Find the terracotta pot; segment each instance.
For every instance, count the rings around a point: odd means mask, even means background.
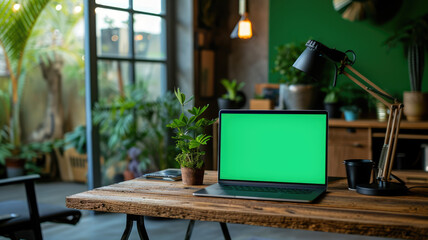
[[[25,169],[25,159],[17,158],[6,158],[5,163],[6,161],[6,167],[7,177],[15,177],[24,175]]]
[[[182,179],[183,184],[186,185],[201,185],[203,184],[204,172],[205,169],[204,168],[200,169],[195,169],[191,168],[181,167]]]
[[[413,92],[404,92],[403,94],[404,114],[406,117],[408,121],[422,121],[423,119],[427,114],[427,106],[428,94],[426,93],[411,91]]]
[[[135,178],[134,174],[129,170],[125,170],[123,174],[125,182],[126,181],[131,180]]]

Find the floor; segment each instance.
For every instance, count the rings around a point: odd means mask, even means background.
[[[125,215],[121,214],[91,214],[87,211],[83,211],[83,216],[78,224],[74,226],[50,223],[46,223],[42,224],[42,230],[44,239],[51,240],[84,240],[101,239],[105,240],[114,239],[120,239],[124,229]],[[355,235],[339,234],[298,230],[263,227],[252,226],[237,224],[227,224],[231,235],[232,239],[237,240],[296,240],[294,239],[305,240],[382,240],[387,238],[370,237]],[[84,191],[86,190],[86,185],[77,183],[49,182],[36,184],[36,189],[39,202],[61,205],[65,205],[65,197],[72,194]],[[185,233],[187,228],[188,220],[162,220],[150,218],[146,218],[145,222],[148,234],[151,239],[160,239],[165,240],[174,239],[184,239]],[[191,239],[199,239],[210,240],[223,239],[221,229],[219,224],[214,222],[196,222]],[[0,201],[12,199],[25,198],[25,192],[23,186],[12,186],[0,187]],[[129,239],[139,239],[135,226]],[[4,240],[5,238],[0,237],[0,240]]]

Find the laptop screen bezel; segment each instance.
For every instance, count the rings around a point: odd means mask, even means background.
[[[306,187],[323,188],[327,188],[327,184],[328,180],[327,174],[328,160],[327,162],[328,152],[328,115],[327,111],[319,110],[257,110],[223,109],[219,111],[218,141],[217,156],[218,182],[221,184],[226,184],[231,185],[235,184],[253,186],[264,186],[268,185],[274,187]],[[220,175],[221,165],[221,136],[222,118],[223,114],[306,114],[325,115],[326,123],[326,142],[325,151],[325,177],[324,184],[306,183],[282,182],[256,181],[234,180],[222,179]]]

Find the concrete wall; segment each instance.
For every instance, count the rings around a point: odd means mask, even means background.
[[[248,108],[249,100],[254,97],[254,87],[256,83],[267,83],[269,70],[268,67],[268,53],[269,5],[269,0],[248,0],[249,18],[253,25],[253,37],[247,40],[233,39],[231,41],[230,53],[228,57],[228,74],[230,79],[236,79],[240,82],[245,82],[244,92],[247,97],[246,107]],[[233,0],[229,2],[231,14],[228,21],[230,32],[239,20],[238,7],[238,0]]]

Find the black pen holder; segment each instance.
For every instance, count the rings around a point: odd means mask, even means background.
[[[351,190],[356,190],[356,186],[360,184],[369,184],[370,182],[371,176],[373,169],[374,163],[372,160],[362,159],[350,159],[344,161],[347,176],[348,184],[348,189]]]

